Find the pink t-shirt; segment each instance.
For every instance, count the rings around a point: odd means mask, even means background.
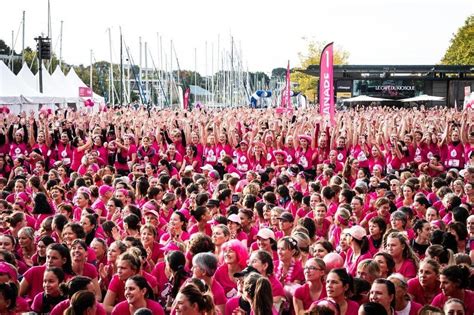
[[[31,308],[32,311],[38,313],[45,313],[41,311],[44,309],[43,308],[43,293],[45,292],[39,292],[35,297],[32,303]],[[51,310],[55,307],[52,305],[49,306],[50,310]],[[67,297],[58,297],[59,299],[63,300]]]
[[[271,284],[272,288],[272,293],[274,297],[285,297],[285,294],[283,286],[274,275],[271,275],[267,277]]]
[[[464,314],[474,314],[474,291],[469,290],[465,290],[464,302],[466,313]],[[433,300],[431,304],[431,305],[442,309],[444,305],[448,299],[449,298],[442,293],[439,293]]]
[[[411,260],[406,258],[398,270],[395,270],[395,272],[402,274],[405,278],[410,279],[416,277],[417,273],[417,269],[415,263]]]
[[[225,307],[225,314],[223,315],[232,315],[234,310],[238,308],[239,306],[240,299],[241,297],[239,295],[228,300]]]
[[[357,271],[357,267],[360,262],[365,259],[369,259],[373,257],[369,251],[364,254],[359,255],[359,256],[354,262],[352,261],[353,253],[352,249],[349,249],[348,253],[346,257],[344,266],[347,270],[350,275],[354,277],[355,276],[356,276]]]
[[[237,289],[237,284],[229,278],[228,269],[228,264],[224,264],[219,267],[215,273],[214,278],[215,281],[219,282],[223,289],[227,298],[228,299],[236,296],[238,292]]]
[[[165,285],[168,281],[168,280],[164,271],[165,269],[165,263],[166,262],[162,261],[155,265],[155,266],[151,273],[157,280],[157,288],[158,292],[160,292],[164,289]]]
[[[421,285],[418,277],[408,280],[408,293],[412,295],[413,299],[413,301],[423,305],[432,303],[432,300],[429,301],[425,299],[424,291],[425,293],[425,291]],[[439,286],[439,281],[436,287],[436,293],[434,296],[438,295],[442,292]]]
[[[295,290],[294,297],[302,301],[304,310],[308,310],[313,302],[316,302],[311,297],[309,284],[308,282],[306,283]],[[322,285],[322,287],[321,292],[319,297],[317,297],[316,301],[324,298],[327,296],[325,285]]]
[[[43,291],[43,276],[46,269],[46,265],[42,265],[40,266],[36,266],[32,267],[26,271],[24,275],[24,279],[28,282],[30,288],[26,295],[28,299],[33,300],[35,296],[39,293]]]
[[[64,313],[70,305],[70,300],[68,299],[63,301],[58,304],[51,310],[50,315],[63,315]],[[96,303],[96,315],[106,315],[106,312],[102,304],[100,303]]]
[[[125,300],[124,294],[125,288],[125,282],[119,279],[118,275],[114,275],[109,285],[108,289],[116,294],[116,298],[115,303],[117,303],[121,302]],[[156,288],[157,286],[157,282],[156,278],[149,274],[150,273],[143,272],[142,276],[146,279],[151,288]]]
[[[223,287],[219,284],[219,282],[214,279],[212,282],[211,287],[211,291],[214,298],[214,304],[217,306],[226,304],[227,300]]]
[[[113,309],[111,314],[114,315],[131,315],[128,302],[127,301],[123,301],[116,305]],[[151,310],[153,314],[158,315],[164,315],[164,311],[159,303],[149,299],[146,299],[146,308],[147,308]]]
[[[359,304],[357,302],[350,300],[346,299],[347,305],[347,310],[345,314],[340,314],[343,315],[358,315]],[[313,304],[317,304],[319,301],[319,300],[315,302],[313,302]]]

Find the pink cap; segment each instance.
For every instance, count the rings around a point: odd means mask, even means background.
[[[367,235],[366,230],[362,227],[358,225],[355,225],[350,228],[344,229],[343,232],[344,234],[348,234],[352,237],[360,241],[361,241],[363,237]]]
[[[150,214],[156,217],[157,219],[159,216],[159,215],[157,211],[153,210],[145,210],[144,215]]]
[[[108,185],[104,185],[100,186],[99,190],[99,194],[102,196],[109,192],[113,192],[114,190],[114,188]]]
[[[2,261],[0,263],[0,274],[7,274],[10,278],[11,281],[17,281],[18,279],[18,274],[16,268],[12,265],[6,262]]]
[[[17,193],[15,197],[18,198],[19,198],[26,203],[28,202],[30,198],[29,198],[28,194],[24,192],[19,192],[21,193]]]

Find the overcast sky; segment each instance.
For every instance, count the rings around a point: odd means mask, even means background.
[[[59,56],[59,46],[60,20],[64,21],[63,34],[63,60],[73,64],[89,64],[91,48],[94,53],[95,60],[109,60],[109,46],[107,29],[111,27],[114,63],[119,61],[119,26],[122,30],[125,41],[130,48],[135,63],[139,64],[139,35],[147,42],[151,55],[148,60],[151,67],[151,57],[158,63],[158,50],[157,32],[162,36],[163,56],[170,56],[170,40],[173,41],[181,69],[195,70],[195,49],[197,50],[198,72],[205,73],[205,49],[207,40],[208,53],[207,72],[211,73],[212,49],[214,47],[214,71],[217,67],[218,37],[221,49],[230,50],[230,34],[234,37],[236,47],[241,48],[244,67],[252,71],[258,70],[268,72],[277,67],[285,67],[289,59],[292,67],[299,65],[298,52],[304,52],[306,47],[304,37],[325,42],[332,41],[350,53],[349,64],[435,64],[439,62],[448,46],[452,36],[474,10],[474,0],[309,0],[275,1],[259,0],[240,0],[236,1],[220,0],[153,0],[94,0],[51,0],[53,46]],[[35,47],[33,37],[47,32],[47,0],[2,1],[0,8],[0,37],[11,46],[12,29],[16,37],[21,23],[22,11],[26,10],[26,46]],[[15,45],[16,51],[21,51],[21,33],[19,33]]]

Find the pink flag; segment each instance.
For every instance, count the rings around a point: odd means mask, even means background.
[[[79,96],[82,97],[92,97],[92,89],[88,87],[79,87]]]
[[[282,93],[282,97],[280,107],[283,108],[292,109],[291,98],[291,91],[290,72],[290,64],[288,60],[286,79],[286,84],[285,88]]]
[[[330,125],[335,126],[335,117],[334,93],[333,78],[333,43],[328,43],[330,44],[326,45],[321,54],[320,64],[319,93],[320,112],[323,117],[329,118]]]
[[[183,106],[185,110],[187,110],[189,105],[190,90],[189,86],[188,89],[187,87],[184,93],[184,97]]]

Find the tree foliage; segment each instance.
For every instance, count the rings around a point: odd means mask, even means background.
[[[453,34],[453,38],[451,39],[451,43],[444,56],[441,62],[447,65],[470,65],[474,64],[474,15],[470,15],[466,20],[463,26],[459,28],[456,34]]]
[[[313,76],[302,73],[303,72],[293,71],[290,77],[292,82],[296,82],[298,86],[295,90],[304,94],[311,103],[316,100],[318,77]],[[301,69],[305,69],[311,65],[319,65],[320,61],[320,57],[326,43],[316,41],[308,40],[307,45],[307,51],[298,53],[301,65]],[[334,64],[337,65],[347,64],[350,53],[335,45],[334,52]]]

